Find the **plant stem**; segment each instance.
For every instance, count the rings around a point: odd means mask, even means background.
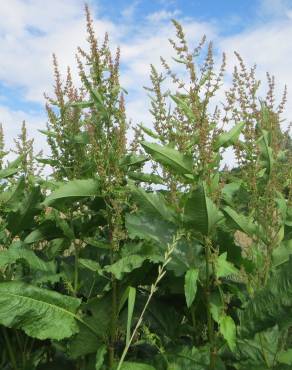
[[[112,301],[111,322],[111,332],[110,336],[109,355],[109,366],[111,370],[114,364],[115,352],[116,330],[117,318],[117,282],[113,274],[112,276]]]
[[[12,366],[15,370],[17,370],[17,364],[13,349],[10,342],[9,336],[8,336],[6,328],[2,328],[2,331],[7,348],[11,362]]]
[[[79,268],[78,263],[79,265],[79,249],[77,244],[76,242],[74,243],[75,249],[75,253],[74,270],[74,290],[76,296],[77,294],[78,288],[79,272]]]
[[[157,286],[160,281],[164,276],[166,272],[165,269],[166,265],[171,261],[171,257],[174,250],[178,242],[181,237],[182,236],[178,233],[173,239],[173,240],[172,244],[168,245],[168,247],[164,257],[165,259],[163,264],[159,266],[158,271],[158,275],[155,282],[151,285],[151,288],[150,293],[142,311],[135,327],[129,340],[124,349],[117,368],[116,370],[121,370],[121,368],[128,351],[140,325],[141,325],[144,315],[157,288]]]
[[[210,344],[210,368],[211,370],[215,370],[215,357],[214,334],[214,327],[212,318],[211,314],[210,303],[210,281],[209,274],[210,244],[210,240],[206,237],[205,244],[205,254],[206,274],[205,291],[206,301],[207,315],[208,337]]]

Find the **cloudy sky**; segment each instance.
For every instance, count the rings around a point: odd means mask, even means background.
[[[267,70],[275,75],[279,94],[286,83],[288,87],[288,104],[286,116],[292,120],[292,0],[154,0],[150,1],[142,0],[89,0],[89,4],[94,18],[97,36],[102,38],[106,30],[109,34],[113,45],[120,45],[122,54],[122,85],[128,90],[127,113],[134,122],[143,122],[150,124],[147,104],[145,102],[143,87],[148,84],[149,64],[159,64],[159,55],[171,57],[172,52],[166,40],[174,34],[170,21],[173,17],[184,25],[188,40],[194,44],[205,34],[214,42],[218,53],[223,50],[227,52],[229,66],[233,63],[233,51],[237,49],[249,65],[258,64],[258,77],[264,78]],[[37,130],[45,127],[46,119],[44,108],[43,92],[50,92],[53,85],[51,57],[53,51],[57,55],[61,69],[65,70],[67,65],[75,66],[74,54],[77,46],[85,46],[84,0],[12,0],[6,1],[2,0],[0,10],[0,121],[4,126],[8,148],[13,144],[12,138],[18,135],[22,121],[26,120],[30,136],[35,138],[37,149],[45,147],[45,140]]]

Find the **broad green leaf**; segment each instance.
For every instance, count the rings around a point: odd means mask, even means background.
[[[277,270],[272,274],[265,287],[258,290],[245,306],[244,309],[239,311],[240,324],[240,329],[243,336],[248,337],[252,337],[255,333],[266,330],[277,325],[283,328],[290,324],[291,326],[292,304],[292,257],[289,261],[279,266]]]
[[[53,137],[56,138],[58,137],[57,133],[54,132],[49,130],[38,130],[39,132],[49,137]]]
[[[45,222],[41,224],[38,228],[32,231],[28,234],[24,240],[25,243],[30,244],[40,241],[45,240],[49,240],[62,237],[63,236],[63,232],[56,225],[56,223],[50,220],[46,220]]]
[[[225,252],[216,258],[215,264],[216,274],[217,278],[231,276],[229,275],[234,275],[238,274],[239,271],[235,268],[233,264],[227,261],[227,252]]]
[[[185,275],[185,279],[184,290],[186,299],[187,307],[190,308],[195,298],[197,290],[197,282],[199,275],[199,270],[194,268],[189,270],[188,270]]]
[[[39,205],[41,195],[40,186],[36,186],[31,189],[29,193],[22,194],[22,200],[18,204],[14,211],[10,212],[7,216],[8,223],[7,227],[14,236],[21,232],[28,229],[32,225],[34,221],[34,216],[41,211]]]
[[[210,309],[213,320],[219,324],[220,320],[220,319],[224,314],[224,305],[223,305],[220,293],[217,291],[215,291],[211,293],[210,298]]]
[[[136,295],[136,289],[132,287],[129,287],[128,298],[128,310],[127,323],[126,340],[126,344],[128,344],[130,340],[131,330],[132,319],[134,310]]]
[[[147,240],[153,240],[158,243],[165,246],[170,242],[171,242],[172,238],[176,231],[176,227],[172,223],[165,221],[161,219],[155,219],[155,222],[153,222],[153,218],[149,215],[141,214],[127,214],[125,224],[131,239],[139,238]]]
[[[95,370],[101,370],[104,363],[104,358],[107,352],[107,347],[105,345],[101,345],[96,354],[96,357]]]
[[[157,175],[153,174],[146,174],[146,173],[130,171],[128,174],[129,178],[130,178],[136,181],[150,183],[163,185],[165,182],[163,178]]]
[[[125,361],[121,367],[121,370],[155,370],[155,368],[147,364],[140,363],[134,362],[130,362],[126,361],[126,363]]]
[[[140,127],[144,133],[145,133],[149,136],[155,139],[159,139],[160,140],[162,139],[160,135],[156,134],[155,132],[150,129],[146,127],[142,124],[139,124],[138,127]]]
[[[209,235],[212,231],[217,223],[222,219],[222,215],[218,209],[212,201],[206,194],[205,185],[201,184],[193,191],[189,194],[184,208],[184,221],[188,224],[195,230],[196,230],[204,235]]]
[[[247,235],[252,236],[256,233],[257,229],[256,225],[248,218],[242,214],[239,214],[229,206],[227,206],[223,208],[223,210],[236,226],[237,229],[242,231],[247,234]]]
[[[290,349],[283,351],[279,352],[277,355],[277,361],[283,364],[290,365],[292,365],[292,350],[290,347]]]
[[[99,263],[93,260],[89,259],[80,258],[79,257],[78,262],[80,266],[90,270],[94,272],[101,272],[102,270],[102,269]]]
[[[149,160],[149,157],[144,155],[129,154],[121,158],[120,162],[119,162],[121,166],[135,167],[139,167],[143,166],[146,161]]]
[[[220,317],[219,322],[219,326],[220,332],[223,336],[225,340],[226,340],[231,351],[234,351],[236,346],[236,326],[233,320],[230,316],[226,315]]]
[[[158,192],[147,192],[143,189],[139,187],[132,187],[133,191],[133,197],[135,202],[138,206],[140,211],[143,213],[159,219],[161,218],[170,222],[173,218],[173,212],[168,206],[162,194]]]
[[[129,273],[135,269],[136,269],[142,266],[143,262],[147,259],[147,257],[138,255],[133,255],[125,257],[124,257],[118,260],[118,261],[111,265],[105,266],[104,271],[108,273],[112,273],[118,280],[121,280],[125,274]]]
[[[55,264],[52,262],[45,262],[35,254],[35,252],[26,248],[25,247],[22,242],[14,242],[8,249],[4,250],[0,250],[0,269],[8,265],[16,262],[22,260],[26,262],[32,270],[39,270],[47,272],[55,272]]]
[[[193,122],[195,122],[195,118],[196,120],[194,113],[190,107],[190,105],[186,102],[185,102],[183,98],[178,96],[172,95],[170,95],[171,99],[175,102],[181,111]]]
[[[192,161],[191,157],[186,156],[175,149],[167,146],[162,146],[158,144],[154,143],[142,142],[141,144],[147,153],[151,154],[154,160],[162,164],[175,171],[175,173],[182,174],[190,174],[193,172],[192,165]]]
[[[292,256],[292,240],[286,240],[288,241],[283,241],[278,247],[273,250],[272,255],[273,266],[278,266],[288,261],[290,257],[291,254]]]
[[[238,139],[241,132],[245,124],[244,122],[238,122],[230,131],[226,132],[225,132],[218,136],[214,144],[214,149],[217,150],[222,147],[226,148],[227,147],[232,145],[235,144]]]
[[[93,107],[94,103],[93,101],[78,101],[76,102],[72,102],[68,104],[70,107],[74,107],[82,109],[87,108]]]
[[[56,292],[36,287],[22,282],[11,281],[0,283],[0,323],[5,326],[24,330],[27,335],[41,340],[50,339],[60,340],[71,336],[78,331],[76,312],[80,304],[80,300],[72,297],[66,296]]]
[[[269,135],[268,131],[264,130],[262,130],[262,136],[258,139],[258,143],[260,150],[261,156],[264,160],[267,169],[267,173],[270,174],[273,167],[274,161],[272,148],[269,145]]]
[[[79,180],[72,180],[62,185],[56,190],[47,197],[43,203],[46,206],[50,206],[59,201],[63,199],[89,197],[97,195],[99,191],[99,182],[95,179],[81,179]]]
[[[18,168],[23,158],[22,156],[19,156],[17,159],[12,162],[10,162],[6,168],[2,169],[0,169],[0,179],[4,179],[9,177],[13,175],[19,171],[19,169]]]

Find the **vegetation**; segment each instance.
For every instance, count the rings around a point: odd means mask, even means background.
[[[5,165],[4,131],[0,131],[0,364],[1,369],[151,370],[203,370],[292,369],[292,188],[292,168],[291,137],[281,129],[282,114],[286,100],[286,90],[280,103],[275,103],[273,78],[268,74],[268,90],[265,97],[259,99],[259,85],[254,68],[248,69],[237,53],[238,65],[234,68],[232,86],[225,91],[225,102],[212,111],[217,94],[223,87],[225,56],[217,72],[211,44],[205,46],[206,38],[192,51],[186,42],[182,27],[175,20],[176,39],[170,41],[177,55],[174,61],[183,69],[181,74],[172,70],[167,60],[161,59],[165,72],[161,74],[151,65],[151,87],[147,89],[151,97],[152,130],[141,124],[134,128],[134,142],[127,143],[128,124],[123,90],[119,82],[119,52],[111,53],[107,35],[101,44],[97,41],[88,9],[86,9],[89,51],[78,49],[77,59],[82,87],[74,87],[69,69],[64,82],[60,75],[57,60],[54,56],[55,94],[47,98],[48,125],[45,134],[51,150],[51,158],[33,153],[33,142],[27,138],[25,124],[16,145],[17,159]],[[223,167],[223,155],[226,150],[234,150],[237,164],[232,168]],[[51,167],[51,175],[47,177],[42,174],[43,165]]]

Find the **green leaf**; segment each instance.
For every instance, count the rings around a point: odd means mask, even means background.
[[[0,179],[4,179],[9,177],[13,175],[19,171],[18,167],[21,162],[23,158],[22,156],[19,156],[17,159],[12,162],[10,162],[6,168],[0,170]]]
[[[247,235],[252,236],[257,233],[257,228],[256,226],[250,219],[243,215],[238,213],[230,207],[228,206],[227,206],[223,208],[224,213],[233,221],[233,223],[237,229],[242,231],[247,234]]]
[[[267,173],[270,174],[273,167],[274,161],[273,157],[273,153],[272,149],[269,145],[269,132],[265,130],[262,130],[262,136],[258,139],[258,143],[260,151],[261,156],[263,159],[265,163],[267,169]]]
[[[38,270],[48,272],[55,272],[55,264],[52,262],[45,262],[35,254],[35,252],[31,250],[25,248],[22,242],[14,242],[8,249],[0,251],[0,269],[6,266],[21,260],[27,261],[26,262],[32,270]]]
[[[80,300],[72,297],[66,296],[56,292],[40,288],[21,282],[12,281],[8,282],[0,283],[0,323],[7,327],[21,329],[29,336],[43,340],[48,338],[57,340],[61,340],[71,336],[78,331],[76,312],[80,304]]]
[[[49,240],[61,237],[63,236],[63,232],[57,226],[56,228],[56,223],[50,220],[46,220],[36,229],[32,231],[28,234],[24,240],[25,243],[30,244],[40,241],[45,240]]]
[[[277,357],[277,361],[283,364],[290,365],[292,365],[292,349],[287,349],[289,350],[282,351],[278,353]]]
[[[95,370],[101,370],[104,363],[104,358],[107,352],[107,347],[105,345],[101,345],[98,350],[96,354],[96,357]]]
[[[139,238],[147,240],[152,240],[164,246],[172,240],[172,236],[175,234],[176,230],[175,226],[173,224],[168,222],[161,219],[155,219],[155,222],[153,222],[153,218],[149,215],[141,214],[127,214],[125,222],[129,235],[131,239]]]
[[[292,240],[286,240],[288,241],[283,241],[278,247],[273,250],[272,255],[273,266],[278,266],[288,261],[289,261],[290,255],[292,255]]]
[[[84,268],[91,270],[89,271],[97,272],[101,272],[102,270],[102,269],[99,263],[93,260],[89,259],[79,258],[78,261],[79,265]]]
[[[185,204],[184,211],[184,216],[183,216],[185,223],[189,224],[191,227],[200,232],[204,235],[209,235],[212,231],[217,223],[222,219],[222,215],[218,209],[212,201],[206,194],[205,184],[200,184],[197,188],[188,195],[187,200]]]
[[[138,127],[140,127],[144,133],[145,133],[149,136],[155,139],[159,139],[160,140],[162,139],[160,135],[156,134],[155,132],[150,129],[146,127],[142,124],[139,124]]]
[[[134,310],[136,295],[136,289],[132,287],[129,287],[128,298],[128,310],[127,323],[126,340],[126,344],[128,344],[130,340],[132,319]]]
[[[136,181],[149,183],[152,184],[159,184],[163,185],[165,182],[163,178],[157,175],[153,174],[146,174],[146,173],[130,171],[128,174],[129,178],[130,178]]]
[[[245,124],[244,122],[238,122],[230,131],[226,132],[225,132],[218,136],[214,144],[214,149],[217,150],[222,147],[226,148],[227,147],[235,144],[238,139],[241,132]]]
[[[234,275],[238,274],[239,271],[234,267],[234,265],[226,260],[227,258],[227,252],[224,252],[216,259],[215,264],[216,274],[217,278],[231,276],[229,275]]]
[[[195,122],[195,116],[189,104],[183,100],[183,98],[178,96],[170,95],[170,98],[176,103],[179,108],[191,121]]]
[[[187,305],[188,308],[190,308],[195,298],[197,290],[197,282],[199,275],[199,270],[197,269],[191,268],[193,269],[188,270],[185,275],[185,280],[184,289]]]
[[[71,102],[67,105],[69,106],[72,107],[81,108],[79,109],[89,108],[93,106],[94,104],[94,102],[92,101],[80,101],[76,102]]]
[[[78,180],[72,180],[62,185],[56,190],[47,197],[43,203],[46,206],[52,206],[57,202],[61,200],[68,199],[76,199],[84,197],[89,197],[97,195],[99,192],[99,182],[95,179],[82,179]]]
[[[279,266],[279,268],[272,274],[265,287],[257,291],[253,297],[248,302],[243,310],[239,311],[240,324],[240,329],[243,336],[250,337],[256,333],[272,327],[277,324],[282,328],[283,328],[290,324],[291,326],[292,304],[292,257],[289,261]]]
[[[193,172],[192,167],[192,161],[191,157],[184,155],[175,149],[167,146],[162,146],[155,143],[142,142],[141,144],[147,153],[151,154],[154,160],[164,165],[173,170],[179,174],[189,174]]]
[[[170,222],[173,218],[173,212],[168,206],[162,194],[158,192],[147,192],[143,189],[139,187],[132,187],[133,191],[134,202],[138,205],[141,212],[156,218],[161,218]]]
[[[13,235],[17,235],[18,233],[27,229],[33,224],[35,215],[40,212],[39,202],[41,195],[40,187],[35,185],[30,191],[30,193],[26,193],[22,194],[22,198],[13,211],[8,214],[7,217],[8,224],[7,227]]]
[[[220,317],[219,324],[220,333],[222,334],[225,340],[226,340],[231,351],[234,351],[236,347],[236,326],[233,320],[230,316],[226,315]]]
[[[134,362],[130,362],[126,361],[127,362],[124,362],[121,368],[121,370],[155,370],[155,368],[149,365],[141,363]]]
[[[57,138],[58,136],[58,134],[52,131],[48,130],[38,130],[39,132],[49,137],[52,137]]]
[[[143,263],[147,258],[146,256],[134,255],[129,255],[131,256],[124,257],[118,260],[118,261],[111,265],[105,266],[104,271],[108,273],[112,273],[119,281],[123,278],[124,274],[129,273],[135,269],[141,267]]]

